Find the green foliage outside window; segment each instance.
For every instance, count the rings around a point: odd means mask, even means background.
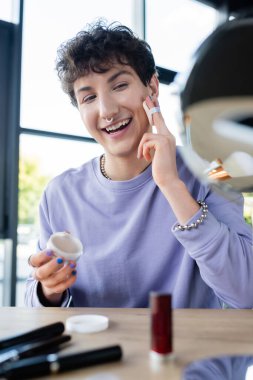
[[[34,159],[25,157],[21,157],[19,165],[19,221],[18,219],[19,224],[36,224],[38,217],[38,207],[39,203],[43,190],[48,182],[50,178],[46,176],[41,174],[40,169],[39,162]]]
[[[253,193],[243,193],[245,202],[244,207],[244,217],[247,223],[251,225],[253,225],[253,219],[252,221],[253,215]]]

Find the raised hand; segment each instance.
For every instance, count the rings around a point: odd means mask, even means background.
[[[137,157],[140,158],[144,157],[148,161],[152,161],[152,173],[154,181],[163,193],[165,197],[168,201],[179,223],[183,224],[191,218],[199,209],[199,205],[192,197],[184,183],[179,177],[178,175],[176,163],[176,143],[175,138],[169,130],[166,125],[160,110],[158,101],[156,97],[151,98],[148,96],[143,103],[143,106],[147,114],[150,123],[153,127],[153,133],[148,132],[144,134],[140,142],[138,149]]]
[[[173,184],[174,182],[179,180],[176,165],[176,143],[175,138],[166,126],[163,116],[162,116],[157,98],[154,95],[152,98],[148,96],[143,103],[143,105],[150,123],[156,131],[152,133],[145,133],[140,142],[138,149],[138,159],[143,157],[148,161],[152,160],[152,172],[153,178],[157,185],[161,190],[165,187],[167,188]]]

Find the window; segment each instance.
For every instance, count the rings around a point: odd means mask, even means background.
[[[24,0],[22,62],[20,134],[19,208],[18,242],[17,247],[17,305],[22,307],[24,296],[24,282],[30,271],[26,261],[29,255],[35,252],[38,234],[38,203],[45,184],[53,177],[70,167],[76,167],[102,153],[102,148],[91,140],[82,123],[78,112],[61,89],[55,70],[56,51],[60,44],[72,37],[87,24],[100,17],[106,18],[110,22],[116,20],[130,27],[140,35],[142,19],[139,6],[145,2],[141,0],[125,0],[124,4],[117,0],[97,0],[90,2],[79,0],[72,1],[66,0]],[[191,55],[201,42],[215,27],[217,15],[215,10],[194,0],[146,0],[146,38],[153,50],[157,65],[176,71],[182,71],[189,61]],[[160,104],[168,127],[175,136],[178,144],[181,144],[178,127],[179,100],[172,85],[160,85]],[[6,262],[7,253],[11,250],[8,239],[0,241],[0,290],[3,285],[4,267],[12,264]],[[12,7],[13,0],[0,0],[0,19],[7,20],[14,19]],[[87,141],[80,141],[83,136],[88,138]],[[2,301],[0,291],[0,306]],[[54,137],[51,133],[58,133]],[[59,134],[64,134],[61,139]]]
[[[52,178],[71,167],[77,167],[94,157],[102,154],[103,149],[99,144],[80,141],[67,140],[22,134],[20,137],[20,154],[19,177],[19,217],[18,234],[17,257],[17,300],[16,304],[23,307],[25,280],[29,274],[30,269],[27,264],[27,260],[30,255],[37,252],[36,246],[38,235],[38,207],[40,198],[46,185]],[[0,247],[0,259],[3,254]]]
[[[99,18],[104,18],[111,22],[116,20],[133,28],[136,21],[135,10],[136,0],[124,0],[124,12],[122,12],[122,3],[116,0],[97,0],[93,2],[61,0],[24,0],[22,63],[21,108],[20,124],[22,131],[20,138],[19,202],[19,221],[18,228],[16,305],[23,306],[25,280],[29,273],[30,269],[27,264],[28,257],[37,250],[36,246],[38,234],[38,203],[44,187],[49,180],[70,167],[78,167],[91,158],[102,154],[102,148],[97,144],[91,141],[76,141],[75,136],[90,137],[81,120],[77,109],[71,105],[67,95],[63,93],[55,69],[55,61],[57,49],[61,43],[76,35],[87,24]],[[69,139],[50,137],[52,133],[69,135]]]
[[[6,21],[8,22],[17,23],[18,21],[18,16],[17,7],[13,0],[0,0],[0,20]]]
[[[146,36],[147,42],[151,45],[156,61],[157,65],[179,72],[185,69],[189,63],[192,54],[200,44],[214,29],[217,23],[217,10],[194,0],[155,0],[146,0]]]
[[[160,84],[159,97],[159,101],[162,113],[165,120],[167,126],[171,133],[175,136],[177,145],[182,145],[179,128],[179,123],[178,118],[180,111],[180,104],[178,95],[174,91],[175,89],[173,84],[169,85]]]
[[[81,0],[76,0],[72,2],[68,0],[26,0],[24,10],[23,43],[22,76],[21,111],[21,127],[26,128],[38,129],[83,136],[88,135],[80,119],[79,114],[62,91],[55,69],[55,61],[57,49],[61,43],[75,36],[86,24],[91,22],[100,17],[106,18],[110,22],[117,20],[131,27],[133,27],[134,0],[124,0],[124,12],[122,12],[122,2],[115,0],[97,0],[92,2],[88,2]]]

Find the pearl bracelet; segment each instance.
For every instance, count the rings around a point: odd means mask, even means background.
[[[205,201],[202,201],[200,200],[196,202],[201,206],[202,212],[201,216],[196,221],[196,222],[190,224],[182,225],[178,224],[174,229],[176,231],[181,230],[179,231],[190,230],[193,228],[197,228],[204,220],[207,216],[208,211],[208,207]]]

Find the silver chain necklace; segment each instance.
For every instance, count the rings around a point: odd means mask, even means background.
[[[111,180],[112,180],[107,174],[105,170],[105,154],[103,154],[100,159],[100,169],[102,174],[106,179]]]
[[[109,176],[106,172],[105,167],[105,154],[103,154],[100,158],[100,169],[102,174],[106,179],[111,180],[113,179],[110,177]],[[141,173],[145,171],[146,169],[145,167],[141,172]],[[149,163],[148,167],[150,165]]]

